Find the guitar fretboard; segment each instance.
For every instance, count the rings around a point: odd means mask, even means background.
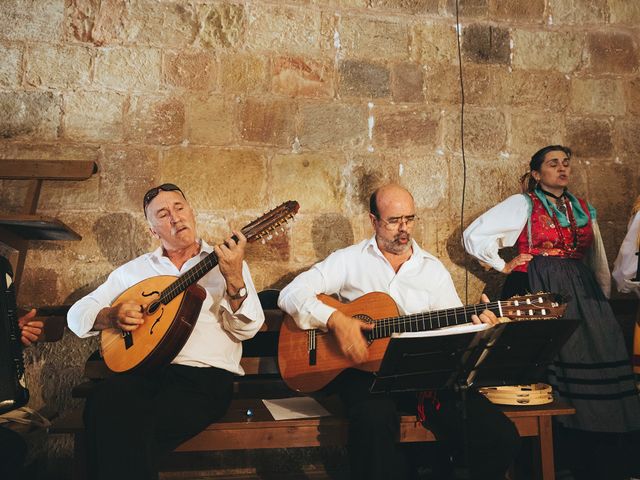
[[[501,316],[501,306],[499,301],[448,309],[394,317],[384,318],[376,321],[374,329],[370,332],[369,337],[372,340],[389,337],[394,333],[415,332],[426,331],[451,326],[458,325],[471,322],[471,315],[479,315],[485,310],[489,310],[499,317]]]

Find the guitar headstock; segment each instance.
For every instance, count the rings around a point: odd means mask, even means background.
[[[502,316],[515,320],[526,320],[541,319],[562,318],[567,307],[567,300],[564,296],[553,293],[537,293],[520,296],[514,296],[505,301],[500,301],[500,305],[502,312]]]
[[[242,228],[242,232],[246,237],[248,242],[252,242],[261,239],[266,239],[270,238],[271,233],[288,221],[298,212],[300,206],[297,201],[288,201],[271,210]]]

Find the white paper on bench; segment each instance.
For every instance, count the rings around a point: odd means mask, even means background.
[[[321,417],[330,415],[331,414],[314,399],[310,397],[293,397],[284,399],[262,400],[265,405],[275,420],[282,420]]]

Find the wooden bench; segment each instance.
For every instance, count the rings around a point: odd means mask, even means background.
[[[277,336],[282,320],[282,311],[267,308],[265,325],[253,340],[245,342],[242,363],[246,377],[238,377],[235,387],[236,394],[227,413],[224,417],[178,447],[175,452],[206,452],[231,450],[342,446],[346,445],[348,425],[335,396],[318,399],[332,415],[320,418],[275,421],[260,399],[291,397],[297,394],[287,390],[279,376],[277,365]],[[537,477],[546,480],[555,479],[553,451],[552,420],[553,415],[566,415],[575,413],[574,408],[555,403],[532,407],[523,406],[503,408],[504,412],[515,424],[521,437],[536,437],[534,452]],[[84,430],[80,410],[76,410],[58,419],[50,430],[51,433],[74,435],[74,455],[73,480],[85,479],[84,448]],[[431,432],[423,428],[414,415],[403,415],[400,420],[399,442],[430,442],[436,440]],[[85,397],[94,381],[110,373],[101,361],[95,359],[87,362],[84,375],[91,380],[74,388],[73,395],[77,397]],[[248,410],[252,410],[252,416],[247,415]]]

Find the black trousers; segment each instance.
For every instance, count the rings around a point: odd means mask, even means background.
[[[0,479],[7,480],[17,480],[21,478],[23,470],[23,466],[27,451],[27,445],[24,439],[16,432],[3,426],[0,426]]]
[[[427,405],[425,426],[431,430],[438,440],[441,457],[435,467],[437,478],[442,479],[451,478],[454,470],[450,457],[457,465],[464,463],[465,439],[468,447],[468,467],[471,478],[484,480],[503,479],[506,471],[519,450],[520,439],[514,424],[494,405],[482,395],[470,390],[467,396],[467,420],[463,421],[458,404],[458,395],[449,391],[438,392],[439,408],[432,404]],[[416,394],[389,395],[369,393],[373,378],[371,374],[355,370],[347,370],[337,378],[332,387],[336,389],[346,407],[349,420],[349,435],[348,446],[352,479],[389,479],[410,478],[414,475],[409,466],[405,454],[396,443],[399,430],[399,411],[416,412]],[[415,455],[420,451],[411,448],[411,453]]]
[[[87,440],[87,456],[90,479],[130,479],[142,480],[159,478],[156,462],[159,455],[175,448],[182,442],[200,432],[209,424],[224,415],[231,400],[233,388],[233,373],[215,368],[202,368],[179,365],[170,365],[152,374],[144,375],[129,374],[117,375],[99,384],[87,400],[84,412],[84,418]]]

